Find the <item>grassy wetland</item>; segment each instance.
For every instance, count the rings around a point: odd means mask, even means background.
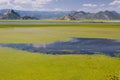
[[[0,80],[120,80],[120,59],[116,57],[111,57],[103,54],[85,55],[69,54],[71,55],[54,55],[39,53],[34,53],[10,48],[0,47]],[[35,44],[40,43],[47,43],[51,42],[68,40],[73,37],[88,38],[103,38],[120,40],[120,24],[104,24],[101,23],[97,24],[21,24],[23,25],[17,24],[0,24],[0,43],[31,43]]]

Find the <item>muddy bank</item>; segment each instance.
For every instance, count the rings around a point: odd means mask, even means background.
[[[87,54],[102,53],[112,56],[115,56],[115,53],[120,53],[120,41],[112,39],[108,39],[94,38],[72,38],[71,40],[67,41],[61,41],[45,44],[0,44],[0,46],[5,47],[6,47],[22,50],[32,52],[36,52],[48,54]]]

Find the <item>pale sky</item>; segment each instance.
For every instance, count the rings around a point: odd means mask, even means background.
[[[0,0],[0,9],[9,9],[24,10],[40,11],[42,10],[43,11],[81,11],[92,12],[96,12],[106,10],[116,11],[120,12],[120,0]]]

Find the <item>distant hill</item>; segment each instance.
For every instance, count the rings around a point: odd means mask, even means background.
[[[4,13],[0,16],[0,19],[20,19],[21,18],[19,14],[13,10],[10,10]]]
[[[61,17],[70,13],[70,11],[15,11],[18,12],[22,17],[25,16],[29,16],[34,17],[40,19],[57,19]]]
[[[95,19],[100,20],[120,20],[120,14],[114,11],[102,11],[95,13],[86,12],[82,11],[24,11],[16,10],[2,9],[4,10],[0,10],[0,19],[25,19],[23,20],[32,19],[53,19],[68,20],[81,20],[85,19],[90,20],[88,19],[93,20],[97,20]]]
[[[77,19],[73,16],[69,14],[67,15],[66,15],[60,18],[60,19],[65,20],[75,20]]]
[[[21,19],[26,20],[37,19],[35,20],[39,19],[34,17],[28,16],[24,16],[22,17],[21,18]]]
[[[69,17],[70,20],[75,20],[88,19],[92,19],[105,20],[120,20],[120,14],[114,11],[101,11],[97,13],[92,13],[81,11],[77,12],[72,12],[62,17],[63,20],[69,20],[65,18],[69,16],[68,15],[72,17],[72,18]]]
[[[20,13],[14,10],[1,10],[0,15],[0,19],[8,19],[8,20],[21,19],[25,20],[32,19],[38,19],[38,18],[30,16],[25,15],[27,16],[22,16],[19,14]]]
[[[70,11],[25,11],[17,10],[13,10],[21,16],[21,17],[25,17],[26,19],[26,16],[33,17],[31,18],[44,19],[59,19],[61,17],[70,13]],[[6,12],[10,10],[8,9],[2,9],[4,10],[0,10],[0,15],[5,13]]]

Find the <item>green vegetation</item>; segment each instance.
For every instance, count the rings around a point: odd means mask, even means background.
[[[0,64],[1,62],[0,69],[0,80],[119,80],[120,78],[120,60],[116,58],[113,58],[102,55],[86,55],[47,55],[31,53],[5,48],[0,48]]]
[[[101,19],[97,20],[98,19],[94,20],[86,20],[88,19],[82,20],[84,19],[80,20],[69,20],[71,21],[65,20],[58,20],[48,19],[45,19],[41,20],[0,20],[0,22],[120,22],[120,20],[99,20]]]
[[[8,48],[4,48],[0,47],[0,80],[120,80],[120,60],[119,58],[111,57],[103,55],[95,54],[97,55],[49,55],[33,53],[17,50]],[[116,39],[120,40],[120,24],[78,24],[48,25],[20,25],[14,24],[9,25],[5,24],[7,25],[0,25],[0,43],[45,43],[52,42],[60,40],[67,40],[72,37],[79,37],[98,38],[107,38]]]
[[[68,26],[68,24],[64,25],[66,24],[60,25],[46,25],[48,24],[44,25],[19,25],[16,24],[12,25],[0,25],[0,27],[3,27],[1,28],[0,29],[0,43],[44,43],[56,41],[61,40],[67,40],[72,37],[81,37],[98,38],[107,38],[120,39],[120,24],[75,24],[77,25],[73,24],[69,24]]]

